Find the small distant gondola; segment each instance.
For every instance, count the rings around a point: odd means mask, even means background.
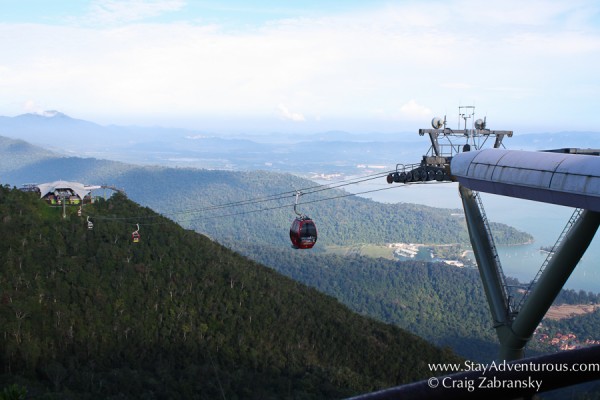
[[[313,247],[317,240],[317,229],[313,220],[307,216],[298,212],[297,209],[298,199],[300,195],[300,192],[296,192],[296,201],[294,205],[294,210],[297,215],[290,228],[290,238],[292,243],[292,247],[296,249],[309,249]]]
[[[140,240],[139,228],[139,224],[136,224],[137,228],[137,230],[133,232],[132,233],[132,239],[133,243],[138,243]]]

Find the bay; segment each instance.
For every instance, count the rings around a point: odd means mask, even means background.
[[[540,251],[540,247],[553,246],[573,212],[573,208],[503,196],[481,193],[481,197],[487,217],[491,221],[504,223],[534,236],[534,243],[516,246],[499,246],[498,251],[505,276],[517,278],[522,282],[528,282],[535,276],[548,254]],[[406,185],[400,184],[389,185],[382,177],[381,182],[373,180],[345,187],[347,191],[383,203],[412,203],[441,208],[458,209],[462,212],[462,203],[459,196],[457,183],[443,183],[431,182]],[[600,259],[600,234],[597,234],[567,282],[565,288],[595,292],[600,292],[600,272],[597,264]]]

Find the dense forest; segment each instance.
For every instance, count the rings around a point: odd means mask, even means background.
[[[360,256],[323,255],[257,246],[246,246],[237,250],[292,278],[333,296],[359,313],[369,315],[404,328],[441,346],[449,346],[464,357],[481,361],[489,361],[497,357],[498,347],[495,332],[491,327],[489,313],[477,269],[461,269],[438,263],[429,263],[417,261],[393,261]]]
[[[422,379],[429,375],[427,362],[461,361],[448,350],[436,348],[411,333],[355,314],[335,300],[235,253],[197,233],[189,231],[119,195],[84,207],[84,216],[78,217],[73,208],[63,220],[60,209],[48,207],[33,194],[0,186],[0,358],[0,387],[26,388],[30,395],[48,398],[228,398],[261,399],[272,398],[337,398]],[[142,220],[140,243],[132,243],[131,234],[137,220]],[[87,229],[86,214],[95,215],[93,229]]]
[[[498,356],[498,342],[492,323],[482,284],[477,269],[453,267],[442,263],[430,263],[415,261],[393,261],[360,256],[347,256],[327,255],[295,251],[273,247],[237,245],[238,251],[294,279],[316,288],[337,298],[355,311],[404,328],[441,346],[448,346],[466,358],[488,363]],[[554,304],[579,304],[600,303],[600,295],[582,291],[562,290]],[[597,338],[600,310],[593,314],[578,317],[577,321],[585,320],[576,331],[586,338]],[[532,355],[553,350],[532,340],[526,353]],[[570,325],[564,320],[543,322],[551,326],[563,327],[564,332]],[[515,287],[523,286],[519,281],[509,277],[507,283]],[[235,247],[237,243],[231,242],[230,246]]]

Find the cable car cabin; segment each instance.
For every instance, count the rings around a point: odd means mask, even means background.
[[[292,224],[290,230],[290,238],[292,243],[292,247],[298,249],[309,249],[313,247],[317,240],[317,229],[315,223],[309,218],[305,216],[301,217],[297,217]]]
[[[136,231],[132,233],[132,239],[134,243],[138,243],[140,239],[140,234]]]

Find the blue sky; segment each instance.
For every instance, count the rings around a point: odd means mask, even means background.
[[[427,127],[432,117],[447,114],[449,121],[455,121],[458,105],[475,105],[478,116],[487,115],[490,128],[530,132],[576,130],[599,131],[596,120],[600,109],[600,4],[594,0],[477,1],[473,0],[371,1],[234,1],[138,0],[0,1],[0,116],[55,109],[74,117],[106,124],[131,124],[176,126],[216,132],[319,132],[329,130],[345,130],[355,132],[411,132],[420,127]]]

